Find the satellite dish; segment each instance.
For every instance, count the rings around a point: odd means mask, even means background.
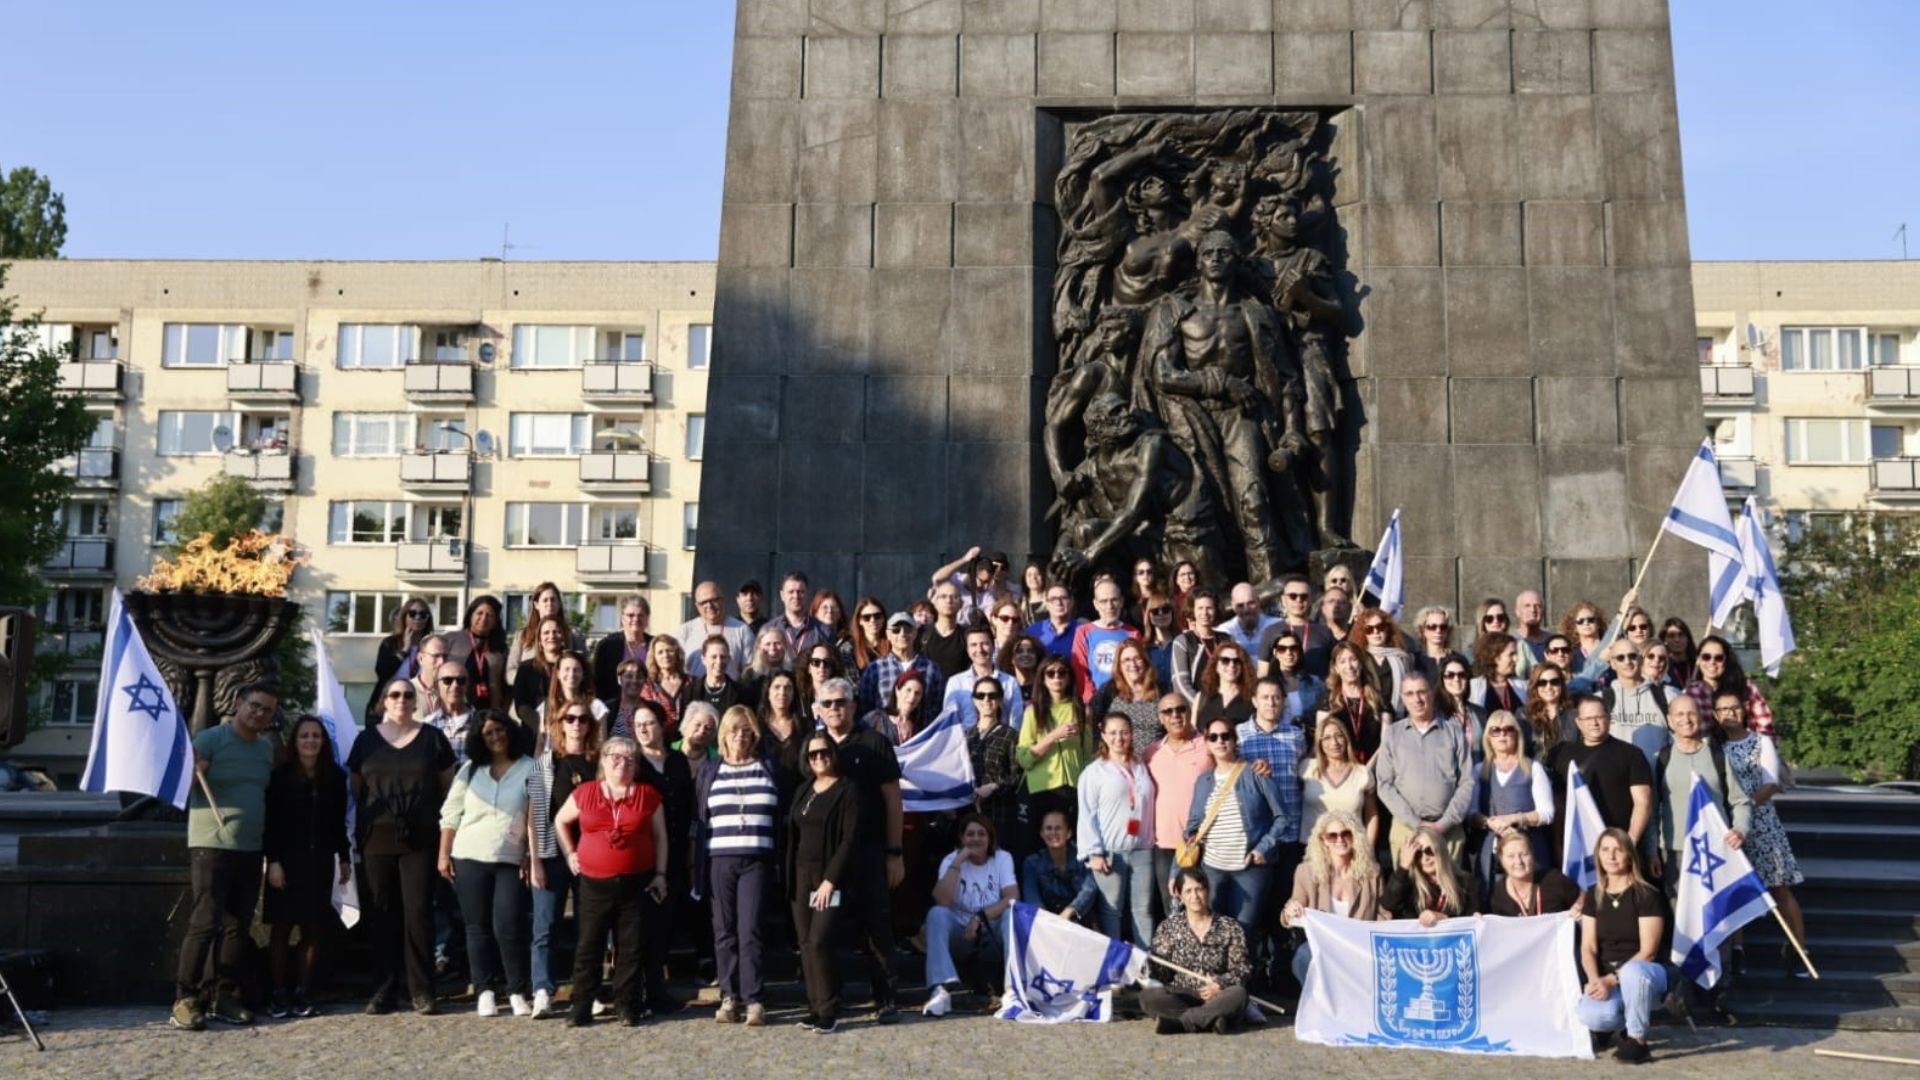
[[[482,455],[492,455],[494,448],[494,438],[489,432],[481,431],[475,437],[475,447],[477,452]]]
[[[1766,335],[1754,322],[1747,322],[1744,330],[1747,347],[1756,350],[1764,349],[1766,342]]]
[[[480,360],[484,363],[491,364],[494,360],[496,353],[495,345],[490,341],[481,343],[478,349],[478,355]]]
[[[234,442],[232,430],[226,425],[218,425],[212,431],[212,443],[219,452],[224,453],[232,449]]]

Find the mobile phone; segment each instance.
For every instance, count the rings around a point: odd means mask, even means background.
[[[842,894],[840,890],[835,890],[830,895],[827,905],[828,908],[837,908],[841,906]]]

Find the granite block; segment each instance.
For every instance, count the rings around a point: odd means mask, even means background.
[[[1231,32],[1248,31],[1266,33],[1273,29],[1272,0],[1193,0],[1194,28],[1201,32]]]
[[[874,315],[871,339],[870,361],[873,372],[896,375],[932,375],[946,372],[952,331],[953,272],[945,269],[902,269],[874,275],[873,290]]]
[[[1111,33],[1051,32],[1039,35],[1038,89],[1041,96],[1048,97],[1112,96],[1115,89],[1115,40]]]
[[[1193,37],[1189,34],[1156,33],[1124,30],[1116,35],[1116,89],[1120,96],[1162,99],[1167,103],[1179,103],[1194,94]]]
[[[1449,371],[1455,375],[1525,375],[1531,371],[1528,331],[1527,274],[1519,267],[1449,267],[1446,271],[1447,308],[1446,347]]]
[[[1375,400],[1372,414],[1385,419],[1376,427],[1379,444],[1445,444],[1448,440],[1448,379],[1431,376],[1418,378],[1378,378],[1373,380]]]
[[[1422,202],[1418,203],[1375,203],[1364,208],[1368,219],[1366,265],[1370,267],[1439,266],[1439,246],[1440,232],[1438,203]]]
[[[877,161],[876,116],[880,102],[875,99],[830,99],[801,101],[798,158],[798,200],[804,202],[871,202],[876,200],[875,182]]]
[[[1546,548],[1557,559],[1625,560],[1632,554],[1629,536],[1624,451],[1614,446],[1545,446],[1539,450],[1542,466],[1541,507]]]
[[[1685,267],[1616,270],[1613,280],[1616,358],[1620,374],[1628,376],[1671,376],[1682,373],[1693,379],[1697,360],[1690,270]]]
[[[884,59],[881,94],[888,98],[921,97],[952,97],[957,93],[959,39],[953,35],[918,35],[896,34],[884,38]]]
[[[1539,416],[1538,442],[1544,446],[1615,444],[1621,439],[1616,381],[1609,377],[1581,376],[1542,376],[1536,380],[1536,400]]]
[[[1423,30],[1395,30],[1379,31],[1359,30],[1354,35],[1355,92],[1363,94],[1430,94],[1433,90],[1433,59],[1430,34]]]
[[[1605,205],[1597,201],[1576,202],[1531,202],[1526,205],[1526,263],[1531,266],[1602,266],[1606,264]]]
[[[865,98],[879,95],[880,39],[876,36],[836,37],[810,37],[805,40],[805,57],[803,71],[803,96],[807,98]]]
[[[781,405],[782,423],[791,440],[860,443],[867,437],[866,423],[865,380],[858,375],[798,375],[787,378]]]
[[[1451,412],[1451,441],[1457,444],[1521,444],[1531,446],[1534,440],[1533,380],[1521,377],[1456,377],[1451,380],[1450,394]]]
[[[948,444],[920,442],[875,442],[864,444],[863,486],[859,489],[864,508],[864,524],[858,550],[879,553],[942,549],[948,542],[944,501],[936,496],[946,485]]]
[[[1520,266],[1523,261],[1522,205],[1514,202],[1470,202],[1448,201],[1441,204],[1442,257],[1447,266]]]
[[[1435,32],[1433,40],[1435,91],[1444,94],[1471,93],[1509,93],[1512,89],[1510,34],[1504,30],[1442,30]]]
[[[801,267],[863,267],[873,264],[873,204],[836,204],[804,203],[795,207],[793,222],[794,265]]]
[[[1273,91],[1273,50],[1271,33],[1210,33],[1195,35],[1193,40],[1195,91],[1200,96],[1270,96]]]
[[[1541,555],[1539,454],[1532,445],[1465,445],[1453,447],[1455,485],[1461,496],[1455,514],[1458,552],[1493,558],[1527,558]]]
[[[1437,198],[1437,157],[1434,100],[1420,97],[1381,98],[1368,105],[1363,124],[1366,143],[1367,197],[1374,201],[1423,201]]]
[[[1435,101],[1438,181],[1441,199],[1468,201],[1508,201],[1524,197],[1522,153],[1516,141],[1517,120],[1514,98],[1503,95],[1449,95]]]
[[[1346,96],[1353,93],[1353,56],[1351,34],[1318,30],[1274,33],[1274,83],[1276,96],[1296,100],[1307,100],[1317,95]]]
[[[883,203],[875,207],[875,265],[884,268],[919,267],[947,267],[952,261],[953,206],[948,203]]]
[[[865,380],[865,438],[893,442],[946,442],[949,438],[948,415],[948,378],[943,375],[910,376],[872,375]]]
[[[736,100],[754,98],[792,99],[800,96],[802,41],[797,38],[777,37],[769,38],[743,37],[736,40],[733,55],[732,93]]]
[[[1362,307],[1369,373],[1377,377],[1446,374],[1447,357],[1444,343],[1446,308],[1441,272],[1435,269],[1413,268],[1381,268],[1368,273],[1371,292]]]
[[[1613,295],[1610,271],[1594,268],[1542,267],[1528,269],[1531,353],[1536,373],[1547,375],[1576,375],[1611,374],[1614,337]]]
[[[1521,174],[1528,197],[1536,199],[1598,199],[1607,194],[1593,99],[1585,96],[1521,95],[1517,97],[1518,123],[1516,145],[1522,166]]]
[[[1577,30],[1520,30],[1513,33],[1514,88],[1517,93],[1584,94],[1592,92],[1593,84],[1591,41],[1588,33]]]
[[[888,100],[878,104],[877,173],[876,189],[880,202],[951,202],[959,193],[959,165],[961,156],[959,103],[951,100]]]
[[[960,83],[962,95],[968,97],[1032,97],[1036,88],[1036,40],[1034,34],[969,34],[962,38],[960,54]]]
[[[1612,265],[1625,268],[1658,267],[1677,267],[1690,265],[1689,241],[1684,202],[1676,199],[1649,202],[1635,201],[1616,201],[1608,204],[1609,259]]]
[[[786,267],[792,264],[794,206],[785,203],[769,204],[734,203],[727,206],[720,237],[720,259],[725,265],[740,267]]]

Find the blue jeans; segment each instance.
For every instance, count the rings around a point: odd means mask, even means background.
[[[996,978],[1004,963],[1004,943],[1009,927],[1007,912],[969,942],[965,937],[973,916],[959,913],[944,905],[936,905],[928,910],[925,927],[926,953],[926,981],[929,987],[958,982],[959,978],[956,957],[961,960],[978,960],[990,979]]]
[[[1576,1015],[1582,1025],[1593,1031],[1610,1032],[1624,1029],[1630,1037],[1644,1040],[1653,1006],[1667,991],[1669,976],[1665,966],[1646,961],[1632,960],[1618,970],[1619,985],[1612,989],[1607,999],[1598,1001],[1583,994],[1577,1001]]]
[[[564,857],[556,856],[542,859],[547,885],[546,889],[535,889],[532,894],[531,981],[534,990],[545,990],[551,995],[558,991],[553,972],[554,932],[563,915],[569,896],[573,896],[576,912],[578,908],[578,880],[572,873]]]
[[[1093,873],[1098,897],[1098,915],[1103,933],[1117,940],[1123,940],[1123,911],[1130,907],[1133,942],[1144,950],[1151,951],[1153,930],[1152,904],[1155,882],[1152,850],[1143,848],[1128,852],[1109,853],[1110,873]]]
[[[1202,864],[1208,881],[1213,912],[1233,917],[1250,935],[1262,925],[1261,920],[1272,879],[1272,868],[1264,865],[1250,866],[1234,871],[1224,871]]]
[[[508,994],[525,994],[528,990],[528,948],[524,929],[527,916],[528,888],[519,878],[519,864],[454,859],[454,884],[465,924],[465,935],[472,982],[477,992],[492,990],[496,982],[504,981]]]
[[[1307,975],[1311,961],[1310,946],[1303,940],[1295,949],[1291,963],[1291,970],[1296,982],[1301,986],[1303,993],[1305,988]]]

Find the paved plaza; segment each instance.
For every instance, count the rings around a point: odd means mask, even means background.
[[[1397,1050],[1336,1050],[1298,1043],[1284,1023],[1229,1036],[1160,1037],[1144,1020],[1042,1029],[974,1016],[926,1020],[910,1016],[891,1028],[876,1028],[858,1013],[833,1036],[812,1035],[791,1024],[797,1013],[782,1010],[767,1029],[721,1028],[702,1010],[630,1029],[607,1023],[580,1032],[556,1020],[482,1019],[469,1015],[367,1017],[352,1013],[187,1034],[167,1028],[163,1007],[58,1010],[42,1030],[49,1051],[38,1055],[16,1034],[0,1040],[0,1076],[165,1078],[270,1077],[276,1080],[345,1080],[356,1077],[543,1077],[585,1069],[588,1075],[617,1075],[641,1068],[647,1076],[765,1076],[975,1078],[996,1073],[1024,1077],[1241,1076],[1305,1075],[1418,1078],[1468,1074],[1487,1080],[1555,1074],[1618,1075],[1625,1067],[1604,1056],[1590,1063],[1501,1060]],[[1651,1075],[1762,1078],[1920,1076],[1915,1068],[1819,1057],[1814,1048],[1920,1059],[1920,1035],[1774,1028],[1704,1029],[1694,1033],[1656,1027]]]

